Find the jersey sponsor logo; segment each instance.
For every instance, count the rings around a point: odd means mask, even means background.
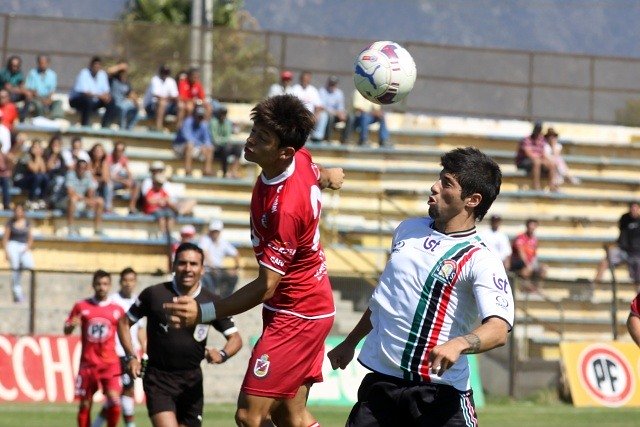
[[[509,305],[509,303],[507,299],[499,295],[497,296],[496,297],[496,305],[499,307],[503,308],[507,308]]]
[[[256,377],[261,378],[265,377],[268,373],[269,368],[270,364],[269,357],[267,354],[262,354],[256,361],[254,367],[253,372]]]
[[[279,195],[275,198],[274,202],[271,207],[271,213],[273,213],[277,211],[279,204]]]
[[[426,250],[431,250],[429,251],[434,252],[439,245],[440,245],[441,241],[436,239],[427,238],[424,243],[423,245]]]
[[[507,279],[500,278],[496,278],[496,274],[494,272],[493,277],[493,282],[497,289],[506,293],[509,285],[509,283]]]
[[[280,267],[284,267],[284,261],[274,256],[270,256],[269,259],[272,263]]]
[[[209,326],[208,324],[197,324],[194,330],[193,337],[197,342],[201,342],[205,340],[207,338]]]
[[[457,271],[457,262],[451,259],[446,259],[448,260],[441,261],[436,270],[434,276],[440,281],[446,284],[452,284],[453,280],[456,275]]]
[[[166,332],[164,333],[168,333],[168,331],[169,327],[167,323],[159,323],[159,326]]]
[[[91,342],[103,342],[107,340],[111,335],[111,324],[109,320],[100,317],[96,317],[89,320],[86,331],[88,340]]]
[[[288,242],[282,242],[284,243],[277,241],[274,242],[269,242],[268,241],[267,246],[276,252],[277,252],[284,255],[294,256],[296,252],[296,249],[292,249],[285,247],[291,244]]]
[[[399,241],[394,244],[392,249],[392,253],[396,253],[400,251],[401,248],[405,246],[405,242],[403,241]]]

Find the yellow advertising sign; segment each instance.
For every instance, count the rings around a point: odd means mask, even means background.
[[[630,407],[640,407],[640,392],[638,388],[640,376],[640,349],[633,343],[620,343],[616,342],[602,343],[582,342],[560,343],[561,356],[566,375],[568,379],[574,406],[579,407],[594,407],[598,406],[615,407],[625,406]]]

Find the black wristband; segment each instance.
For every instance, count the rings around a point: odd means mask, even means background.
[[[222,363],[226,362],[229,358],[228,354],[223,350],[219,350],[219,353],[222,359],[220,363]]]
[[[128,354],[130,355],[125,355],[124,358],[126,363],[129,363],[131,360],[136,359],[138,358],[134,355]]]

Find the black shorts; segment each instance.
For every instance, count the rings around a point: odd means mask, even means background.
[[[462,393],[451,386],[431,383],[418,383],[373,372],[365,376],[358,391],[358,401],[352,410],[346,423],[346,427],[401,426],[412,427],[427,426],[431,427],[440,426],[477,426],[478,423],[471,390]]]
[[[148,367],[143,380],[144,389],[146,396],[146,401],[149,417],[161,412],[170,411],[175,413],[179,424],[191,427],[200,427],[202,423],[203,403],[203,385],[202,372],[200,368],[192,370],[168,372]]]

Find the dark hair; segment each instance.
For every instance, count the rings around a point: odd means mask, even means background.
[[[204,260],[204,251],[197,245],[193,243],[187,242],[180,244],[176,250],[175,257],[175,261],[177,261],[179,257],[180,253],[187,251],[194,251],[198,252],[201,256],[201,264],[203,264]]]
[[[22,60],[21,60],[20,56],[16,55],[12,55],[7,59],[6,68],[9,69],[10,67],[12,61],[17,60],[20,62],[20,66],[22,64]]]
[[[111,277],[110,273],[106,272],[105,270],[99,269],[94,272],[92,282],[93,284],[97,283],[98,280],[105,277],[109,278],[109,281],[111,281]]]
[[[120,281],[122,281],[126,275],[131,274],[133,274],[137,276],[137,274],[134,269],[130,267],[125,267],[120,273]]]
[[[42,59],[47,59],[45,60],[50,61],[50,59],[49,55],[40,53],[36,57],[36,62],[39,62],[41,58]]]
[[[102,62],[101,57],[97,56],[93,56],[90,61],[90,65],[92,65],[97,62],[101,63]]]
[[[279,147],[291,147],[297,150],[303,147],[310,133],[313,129],[315,125],[315,119],[313,114],[308,110],[300,99],[292,95],[280,95],[265,99],[257,104],[251,111],[251,119],[257,124],[263,125],[275,133],[279,140]]]
[[[441,164],[445,172],[452,174],[456,179],[462,188],[461,197],[463,199],[475,193],[479,193],[482,199],[478,205],[474,210],[474,218],[480,221],[484,216],[498,195],[500,191],[502,176],[500,168],[496,162],[476,148],[470,147],[465,148],[458,148],[448,152],[441,156]]]
[[[533,218],[527,218],[525,222],[525,226],[529,227],[529,224],[534,223],[538,224],[540,222],[537,219]]]

